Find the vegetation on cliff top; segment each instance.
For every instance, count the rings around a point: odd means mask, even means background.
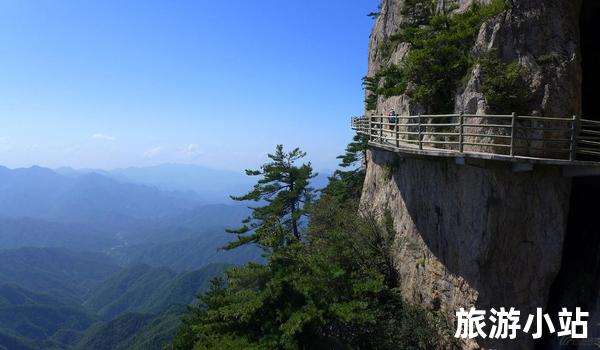
[[[428,113],[446,113],[453,110],[456,90],[460,82],[470,70],[479,60],[471,50],[480,27],[488,19],[507,9],[504,0],[492,0],[488,5],[481,5],[476,2],[465,12],[457,14],[451,14],[452,8],[436,13],[433,0],[410,0],[404,3],[402,13],[407,19],[398,32],[380,43],[378,50],[379,60],[385,63],[400,43],[406,43],[411,47],[400,64],[386,64],[372,76],[363,77],[363,84],[367,92],[365,101],[367,110],[376,110],[379,95],[387,97],[405,94],[426,109]],[[484,92],[486,99],[490,97],[491,105],[496,106],[507,101],[512,105],[521,103],[521,95],[514,98],[509,94],[497,93],[498,89],[510,87],[516,83],[516,77],[522,73],[513,65],[498,65],[494,73],[509,78],[510,83],[496,81],[489,83]],[[487,57],[485,62],[491,62],[491,58]]]
[[[509,114],[513,112],[524,115],[527,111],[526,107],[529,101],[529,87],[524,78],[527,69],[515,62],[509,63],[505,63],[500,60],[496,51],[492,50],[486,55],[478,61],[481,68],[481,81],[482,89],[489,111],[493,113],[504,114]]]

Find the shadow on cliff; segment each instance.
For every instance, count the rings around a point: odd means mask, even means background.
[[[542,167],[531,172],[513,173],[509,163],[488,161],[469,165],[457,165],[452,158],[421,159],[401,157],[391,152],[372,151],[374,163],[380,167],[391,169],[390,181],[397,188],[400,202],[395,204],[406,207],[398,212],[409,217],[402,220],[412,223],[405,234],[420,236],[427,248],[444,266],[448,273],[465,280],[478,294],[476,308],[489,311],[493,307],[514,307],[521,312],[522,325],[528,314],[533,313],[536,307],[545,307],[550,287],[560,267],[563,239],[567,216],[570,181],[561,176],[559,169],[554,167]],[[480,346],[498,348],[520,348],[515,341],[504,343],[479,339]],[[526,337],[521,333],[523,347],[532,347],[531,336]],[[433,300],[432,306],[440,305],[444,300]],[[471,305],[455,305],[467,307]]]

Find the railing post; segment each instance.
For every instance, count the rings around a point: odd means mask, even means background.
[[[419,149],[422,150],[421,130],[421,115],[419,112],[418,117],[418,141]]]
[[[463,113],[462,111],[459,115],[459,150],[462,154],[464,149],[463,140],[464,142],[463,135],[463,123],[464,125],[463,117]]]
[[[570,153],[569,160],[572,161],[576,160],[577,144],[579,129],[577,117],[578,116],[574,115],[572,117],[571,128],[570,149]]]
[[[395,118],[395,128],[394,126],[395,134],[396,144],[396,148],[399,148],[399,126],[398,124],[399,118],[397,115]]]
[[[383,118],[385,117],[380,117],[379,124],[380,131],[379,132],[379,143],[382,144],[383,144]]]
[[[513,157],[514,155],[514,148],[515,132],[516,118],[516,114],[513,112],[511,115],[511,126],[510,145],[510,156]]]
[[[369,127],[368,125],[369,138],[369,142],[372,142],[373,140],[373,116],[369,116],[368,119]]]

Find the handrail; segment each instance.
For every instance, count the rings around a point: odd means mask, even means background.
[[[574,116],[569,118],[555,117],[507,115],[458,114],[386,116],[364,116],[351,118],[351,126],[356,132],[369,138],[368,142],[372,146],[412,153],[431,155],[443,155],[470,156],[517,161],[522,160],[543,162],[556,164],[577,163],[600,166],[600,121],[585,119]]]

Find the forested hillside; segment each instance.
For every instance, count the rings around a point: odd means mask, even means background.
[[[113,274],[120,269],[114,261],[105,255],[98,253],[86,253],[74,252],[61,248],[21,248],[12,250],[0,250],[0,282],[16,284],[33,291],[49,294],[60,299],[79,301],[84,300],[88,293]]]
[[[211,279],[222,274],[227,265],[209,265],[201,269],[182,273],[177,273],[167,268],[154,268],[147,266],[120,268],[107,257],[100,254],[75,253],[60,249],[21,248],[16,250],[0,250],[0,307],[0,345],[10,349],[16,348],[29,349],[64,349],[75,347],[86,349],[106,348],[111,349],[119,343],[125,349],[152,349],[146,346],[152,342],[155,350],[173,337],[186,305],[192,303],[197,294],[207,289]],[[120,336],[111,332],[115,327],[121,331]],[[87,347],[92,343],[99,347]]]
[[[249,212],[245,206],[220,204],[202,204],[196,193],[167,191],[118,179],[98,173],[68,174],[39,167],[11,170],[0,167],[0,288],[0,349],[66,349],[70,348],[93,349],[158,349],[173,337],[188,304],[193,303],[197,293],[206,289],[210,279],[221,274],[227,265],[261,260],[260,251],[252,247],[235,252],[220,251],[232,238],[225,230],[236,225]]]
[[[177,274],[173,271],[164,267],[150,267],[145,264],[124,269],[111,277],[95,289],[83,304],[102,318],[110,320],[125,313],[134,312],[156,314],[164,311],[173,305],[186,305],[192,302],[196,292],[207,288],[209,280],[220,275],[227,265],[209,265],[199,270]]]

